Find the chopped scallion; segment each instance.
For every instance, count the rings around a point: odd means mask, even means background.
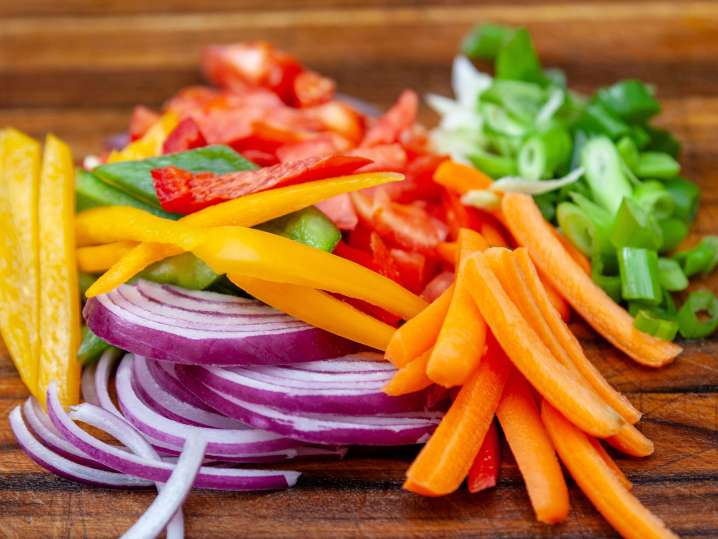
[[[644,248],[658,250],[662,244],[662,231],[655,219],[633,200],[625,197],[615,216],[610,232],[610,241],[616,248],[629,247]]]
[[[659,152],[644,152],[639,155],[638,163],[635,170],[636,175],[641,178],[647,178],[670,179],[676,177],[680,171],[680,165],[672,156],[667,153]]]
[[[594,199],[601,205],[613,214],[618,210],[622,200],[632,194],[632,188],[622,169],[622,162],[619,154],[612,142],[604,136],[588,140],[583,149],[581,162],[585,172],[585,176],[591,189]]]
[[[675,207],[674,199],[661,182],[655,181],[643,181],[634,189],[634,200],[656,219],[661,220],[669,217],[673,214]]]
[[[692,339],[704,338],[712,334],[718,327],[718,299],[712,292],[705,290],[699,290],[691,293],[688,297],[678,313],[677,318],[681,335],[685,338]]]
[[[657,304],[661,302],[663,295],[659,280],[658,259],[656,251],[645,249],[629,247],[625,247],[618,250],[618,261],[622,287],[621,292],[622,297],[627,300],[636,300],[651,304]]]
[[[664,319],[647,310],[639,310],[634,319],[634,327],[639,330],[664,340],[673,341],[680,327],[676,321]]]
[[[677,291],[684,290],[689,285],[688,280],[679,263],[672,259],[660,257],[658,261],[659,281],[662,287],[669,291]]]

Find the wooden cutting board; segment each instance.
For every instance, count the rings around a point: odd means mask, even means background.
[[[198,83],[198,51],[206,43],[262,38],[288,50],[316,69],[335,77],[341,90],[386,107],[405,86],[424,92],[448,93],[451,58],[462,35],[473,22],[488,20],[525,25],[531,30],[545,65],[565,68],[572,85],[586,91],[623,77],[635,76],[656,84],[666,109],[660,121],[680,136],[685,148],[682,159],[686,175],[700,183],[704,202],[694,232],[718,232],[718,2],[654,1],[576,3],[568,0],[504,2],[351,0],[249,0],[244,2],[173,0],[103,0],[5,0],[0,3],[0,125],[14,125],[39,137],[50,130],[71,143],[77,156],[99,151],[104,137],[124,129],[134,103],[155,106],[183,85]],[[403,492],[399,486],[415,450],[353,450],[344,462],[305,462],[294,466],[305,474],[293,491],[238,495],[198,490],[185,505],[189,537],[536,537],[614,537],[612,530],[574,487],[569,521],[553,528],[535,523],[516,465],[505,462],[499,488],[474,496],[463,491],[441,499],[425,499]],[[634,485],[634,493],[680,535],[718,537],[718,341],[686,345],[686,352],[671,366],[660,371],[639,368],[588,333],[587,350],[607,377],[646,413],[640,428],[656,443],[656,455],[644,460],[618,459]],[[115,537],[121,534],[153,500],[153,492],[119,492],[83,487],[48,474],[20,453],[7,426],[7,414],[27,396],[4,352],[0,348],[0,537]],[[718,290],[718,279],[702,284]]]

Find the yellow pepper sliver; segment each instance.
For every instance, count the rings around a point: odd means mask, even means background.
[[[111,152],[107,159],[107,163],[140,160],[161,155],[163,145],[167,137],[175,128],[179,122],[179,118],[174,112],[168,112],[161,117],[155,124],[150,127],[143,137],[131,143],[122,150]]]
[[[138,243],[130,241],[120,241],[101,245],[81,247],[77,249],[77,263],[79,271],[90,273],[96,273],[105,271],[111,267],[116,261],[120,259],[135,247]]]
[[[30,392],[37,396],[37,383],[40,345],[39,338],[40,280],[39,263],[38,198],[40,167],[40,146],[37,141],[12,128],[0,132],[0,331],[12,359],[23,381]]]
[[[38,396],[44,403],[47,387],[52,381],[56,381],[60,400],[65,406],[75,404],[79,401],[80,365],[76,355],[80,340],[80,313],[78,279],[75,257],[74,222],[74,164],[69,146],[50,134],[46,141],[40,182],[39,215],[40,233],[42,240],[40,247],[40,271],[42,286],[42,294],[40,316],[40,333],[42,342],[38,383]]]
[[[310,182],[252,194],[210,207],[180,219],[183,224],[205,227],[224,226],[253,226],[312,205],[335,195],[402,180],[404,176],[399,173],[379,173],[358,174]],[[118,286],[128,281],[138,273],[153,263],[173,255],[181,254],[182,250],[174,246],[157,243],[143,243],[133,249],[115,264],[92,285],[86,294],[88,298],[109,292]],[[127,237],[119,237],[118,240],[127,240]]]

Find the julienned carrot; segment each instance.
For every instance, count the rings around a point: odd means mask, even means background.
[[[486,489],[494,487],[497,483],[501,464],[501,451],[498,430],[494,421],[492,421],[483,441],[478,453],[468,473],[467,480],[467,487],[470,493],[476,493]]]
[[[456,264],[458,251],[458,242],[441,242],[436,248],[437,253],[443,261],[452,266]]]
[[[80,247],[76,251],[77,264],[80,271],[91,273],[96,273],[103,272],[110,268],[113,264],[123,257],[137,245],[137,242],[129,241],[120,241],[97,246]]]
[[[549,299],[526,248],[520,248],[511,253],[508,273],[512,280],[514,290],[520,298],[520,308],[530,320],[546,345],[564,365],[573,365],[576,370],[604,400],[629,422],[633,424],[640,420],[641,414],[630,402],[627,398],[611,386],[584,353],[580,343],[553,307]],[[529,318],[526,313],[532,313]]]
[[[571,371],[560,363],[550,352],[507,295],[482,252],[469,257],[466,264],[468,284],[476,303],[496,338],[514,364],[543,397],[565,413],[574,423],[587,432],[602,438],[615,435],[626,422]]]
[[[510,447],[526,485],[530,500],[538,521],[550,524],[560,522],[567,517],[569,509],[568,491],[555,450],[542,422],[531,388],[521,374],[515,371],[505,389],[496,413],[507,441]]]
[[[475,168],[452,161],[444,161],[437,169],[434,175],[434,181],[439,184],[457,193],[462,194],[470,190],[482,190],[488,188],[493,182],[490,178]]]
[[[398,396],[419,391],[433,384],[426,374],[426,369],[432,350],[428,350],[398,370],[391,380],[387,384],[384,388],[384,392],[391,396]]]
[[[551,230],[553,234],[570,256],[581,268],[587,275],[591,275],[592,268],[591,267],[591,263],[588,258],[573,245],[570,240],[557,229],[552,226]]]
[[[454,286],[451,286],[423,310],[400,327],[393,334],[386,349],[385,356],[395,366],[401,368],[431,348],[434,344],[440,331],[453,296]]]
[[[453,296],[427,366],[427,375],[432,381],[447,388],[463,384],[479,362],[483,354],[486,340],[486,325],[469,291],[466,276],[466,261],[471,254],[487,249],[488,245],[481,235],[469,229],[461,229],[459,236],[460,255]]]
[[[551,231],[552,226],[544,220],[538,208],[530,196],[518,193],[508,193],[503,196],[502,209],[510,230],[521,245],[527,247],[532,259],[579,314],[610,342],[640,363],[648,366],[657,367],[664,365],[674,359],[682,350],[679,346],[644,333],[634,328],[632,316],[618,305],[599,287],[591,279],[572,258]]]
[[[631,482],[604,448],[600,440],[589,436],[588,440],[605,463],[611,470],[622,485],[622,486],[628,490],[632,490],[632,484]]]
[[[477,368],[460,390],[455,400],[430,439],[409,468],[404,488],[416,493],[431,496],[438,496],[448,494],[456,490],[465,478],[480,448],[492,421],[511,369],[510,363],[501,349],[493,339],[489,339],[487,352]]]
[[[490,246],[499,247],[509,247],[505,239],[501,233],[492,223],[488,222],[482,222],[480,229],[481,233],[484,237]]]
[[[675,538],[678,537],[670,531],[661,520],[644,507],[622,484],[612,469],[604,460],[591,443],[588,436],[577,428],[544,400],[542,404],[542,418],[557,451],[562,461],[580,488],[597,509],[622,536],[629,539],[652,539]]]
[[[606,442],[625,454],[636,457],[645,457],[654,453],[654,443],[644,435],[633,425],[627,422],[616,435],[606,438]]]
[[[551,303],[558,313],[563,321],[566,322],[570,319],[570,306],[567,301],[563,298],[551,283],[544,277],[539,274],[541,281]]]

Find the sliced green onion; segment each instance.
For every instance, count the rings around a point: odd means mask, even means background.
[[[596,227],[589,217],[575,204],[568,202],[563,202],[557,206],[556,213],[557,222],[562,231],[571,242],[575,246],[587,256],[591,256],[595,248]]]
[[[625,247],[618,250],[618,261],[622,287],[621,292],[622,297],[627,300],[636,300],[652,304],[660,303],[663,295],[659,280],[658,263],[658,257],[656,251],[641,248]]]
[[[647,130],[642,125],[634,124],[630,126],[630,131],[629,136],[633,141],[636,145],[639,150],[645,149],[649,144],[651,140],[651,136]]]
[[[566,75],[564,71],[558,68],[547,68],[543,70],[545,76],[551,84],[561,87],[565,88],[567,85],[567,80]]]
[[[678,333],[679,326],[676,321],[664,319],[659,317],[654,313],[642,309],[635,315],[634,324],[635,328],[646,333],[667,341],[673,341]]]
[[[645,129],[650,137],[650,141],[645,147],[647,150],[666,153],[675,158],[677,158],[682,146],[673,135],[666,130],[649,126],[646,126]]]
[[[578,181],[584,173],[583,169],[579,168],[562,178],[553,180],[535,181],[510,176],[501,178],[493,183],[489,188],[493,191],[498,192],[518,192],[535,195],[541,194],[557,190]]]
[[[647,178],[670,179],[678,175],[680,171],[680,165],[672,156],[667,153],[659,152],[644,152],[639,155],[638,163],[635,170],[636,175],[641,178]]]
[[[664,182],[664,186],[674,199],[675,207],[674,212],[675,216],[688,222],[692,222],[697,213],[699,201],[700,190],[694,182],[681,178],[675,178]]]
[[[622,162],[619,154],[612,142],[604,136],[588,140],[583,149],[581,162],[585,171],[586,178],[591,188],[594,200],[614,214],[618,209],[622,200],[632,194],[632,188],[622,169]]]
[[[630,133],[629,126],[598,102],[592,102],[587,105],[577,122],[578,128],[589,133],[596,135],[604,135],[613,140],[617,140],[621,137]]]
[[[592,271],[592,280],[610,297],[617,303],[621,301],[621,280],[619,275],[608,275],[604,273],[605,269],[605,262],[602,256],[594,254],[591,265]]]
[[[527,123],[532,122],[541,109],[543,104],[546,99],[546,91],[538,84],[521,81],[495,79],[489,87],[482,93],[481,97],[482,101],[493,103],[502,107],[509,113],[520,120]]]
[[[677,248],[683,240],[687,237],[689,230],[687,223],[674,217],[660,220],[658,224],[662,232],[662,243],[660,249],[661,252],[666,253],[671,252]]]
[[[710,235],[712,236],[704,236],[700,243],[712,249],[714,254],[710,264],[708,266],[704,271],[705,274],[708,274],[714,271],[714,270],[718,265],[718,236]]]
[[[616,214],[610,230],[610,241],[617,248],[628,247],[645,248],[658,251],[662,244],[662,232],[656,220],[632,199],[626,197],[621,204]]]
[[[711,242],[707,243],[702,242],[688,250],[679,252],[672,257],[681,265],[686,276],[691,277],[699,273],[706,273],[715,267],[716,247]]]
[[[494,60],[502,47],[511,37],[515,31],[513,28],[505,26],[489,23],[474,26],[465,37],[462,43],[462,50],[464,54],[471,58],[477,59]]]
[[[528,180],[535,180],[552,178],[559,169],[566,164],[571,154],[571,139],[567,130],[557,125],[532,136],[522,145],[518,155],[518,170],[521,177]]]
[[[493,152],[503,157],[514,159],[518,152],[522,144],[523,137],[505,135],[497,133],[493,133],[487,130],[486,135],[488,149]]]
[[[622,138],[616,143],[616,147],[620,155],[624,162],[631,170],[635,170],[638,164],[639,155],[639,151],[637,146],[633,139],[627,136]]]
[[[642,122],[657,114],[660,110],[660,105],[653,95],[652,89],[642,82],[637,80],[622,80],[609,87],[598,90],[597,95],[598,101],[609,110],[623,120],[630,122]]]
[[[539,111],[535,119],[535,124],[540,127],[547,125],[549,122],[556,114],[563,104],[567,95],[565,89],[562,87],[553,87],[550,92],[548,100],[546,102]]]
[[[679,263],[672,259],[660,257],[658,261],[659,282],[663,288],[669,291],[678,291],[686,289],[688,285],[688,280]]]
[[[547,82],[545,77],[528,31],[524,28],[519,28],[501,48],[496,58],[495,69],[496,79],[516,80],[537,83],[543,85]]]
[[[479,106],[479,112],[484,120],[485,129],[490,133],[494,133],[516,137],[525,135],[528,130],[528,126],[514,118],[503,108],[493,103],[487,102],[481,102]]]
[[[673,214],[675,207],[674,199],[661,182],[655,181],[645,181],[640,183],[635,189],[633,194],[636,201],[640,205],[656,219],[661,220],[669,217]]]
[[[556,209],[558,197],[555,191],[533,196],[534,201],[545,219],[550,222],[555,222],[556,214]]]
[[[493,178],[497,178],[515,175],[517,172],[515,160],[510,158],[497,155],[482,151],[475,151],[467,156],[467,157],[476,168]]]
[[[691,339],[697,339],[704,338],[712,334],[718,327],[718,299],[713,293],[706,290],[699,290],[691,293],[679,311],[677,317],[680,333],[684,338]]]
[[[461,202],[465,205],[487,210],[492,210],[498,208],[500,205],[500,198],[495,192],[488,190],[471,190],[462,195]]]

